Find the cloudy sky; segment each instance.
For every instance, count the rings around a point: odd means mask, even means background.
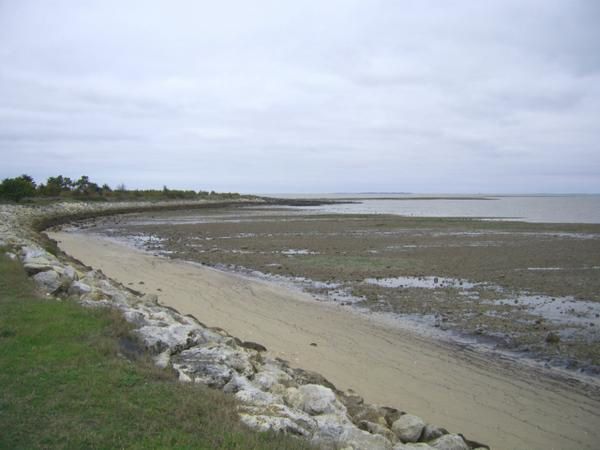
[[[27,173],[39,180],[58,173],[73,177],[86,174],[97,182],[132,187],[173,187],[248,192],[348,192],[371,191],[451,192],[600,192],[600,2],[596,0],[402,1],[398,0],[148,1],[0,1],[0,178]]]

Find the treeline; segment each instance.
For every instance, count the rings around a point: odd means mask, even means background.
[[[202,191],[169,189],[165,186],[159,190],[152,189],[148,190],[128,190],[123,183],[113,189],[107,184],[100,185],[92,181],[85,175],[76,180],[60,175],[48,178],[45,183],[37,184],[31,176],[25,174],[18,177],[4,179],[0,185],[0,200],[19,202],[38,199],[70,199],[107,201],[140,200],[193,199],[208,198],[229,199],[241,197],[239,193],[217,193],[213,191]]]

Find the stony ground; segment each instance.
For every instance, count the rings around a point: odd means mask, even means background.
[[[134,215],[87,224],[102,232],[130,239],[150,249],[169,252],[170,256],[238,270],[259,271],[257,275],[295,282],[321,298],[413,318],[432,328],[472,335],[503,348],[543,357],[553,364],[595,373],[600,363],[600,225],[539,224],[474,220],[355,215],[317,215],[282,209],[255,208],[241,210],[192,212],[188,211]]]

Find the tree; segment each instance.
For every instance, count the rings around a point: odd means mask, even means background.
[[[74,185],[73,181],[68,177],[64,177],[60,176],[57,178],[61,179],[62,177],[61,186],[62,191],[70,191],[73,189]]]
[[[40,185],[39,190],[42,195],[51,196],[59,196],[62,190],[62,186],[63,180],[62,176],[56,177],[49,177],[46,182],[46,186]]]
[[[64,177],[61,175],[54,177],[49,177],[45,184],[41,184],[37,186],[37,191],[39,195],[51,197],[57,197],[66,192],[70,192],[73,186],[72,180],[68,177]]]
[[[8,199],[17,202],[26,197],[33,197],[35,194],[36,185],[32,177],[24,174],[19,177],[13,178],[5,178],[0,185],[0,197]]]
[[[88,176],[83,175],[73,184],[74,188],[76,194],[81,195],[88,197],[94,194],[100,193],[100,187],[95,183],[91,182]]]
[[[85,175],[82,175],[74,184],[74,189],[79,193],[83,193],[89,188],[90,180],[89,182],[89,177]]]

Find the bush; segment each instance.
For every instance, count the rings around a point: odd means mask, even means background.
[[[0,198],[2,198],[17,202],[25,198],[34,196],[36,192],[36,187],[32,178],[26,174],[15,178],[5,178],[0,185]]]

